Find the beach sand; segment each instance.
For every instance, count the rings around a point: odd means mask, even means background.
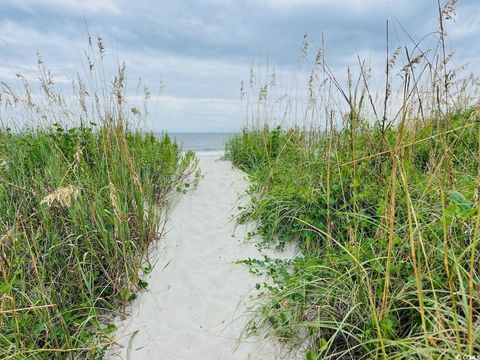
[[[245,266],[234,264],[235,260],[261,256],[255,245],[244,241],[248,230],[245,226],[235,227],[235,222],[231,217],[237,210],[239,194],[243,192],[248,184],[243,173],[233,168],[230,162],[201,157],[200,167],[204,176],[197,189],[182,196],[171,212],[166,234],[154,252],[157,262],[151,274],[144,279],[150,284],[129,309],[127,319],[123,321],[117,320],[119,343],[109,351],[107,358],[141,360],[162,359],[275,359],[275,349],[270,341],[251,338],[239,340],[250,310],[255,302],[251,298],[255,285],[261,279],[251,274]]]

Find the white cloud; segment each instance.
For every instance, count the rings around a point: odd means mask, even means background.
[[[0,34],[0,38],[11,47],[15,47],[15,51],[20,50],[25,46],[31,48],[32,46],[38,48],[46,47],[46,45],[57,45],[63,46],[70,42],[64,34],[56,32],[43,32],[29,26],[25,26],[17,22],[10,20],[0,21],[0,28],[2,28],[2,32]]]
[[[337,0],[334,1],[330,0],[247,0],[250,4],[264,6],[281,11],[292,10],[309,7],[319,10],[324,9],[341,9],[343,13],[369,13],[372,9],[387,8],[398,10],[405,8],[409,5],[413,5],[416,1],[412,0]]]
[[[209,131],[207,130],[224,131],[229,131],[241,127],[240,110],[240,101],[236,100],[217,98],[196,98],[167,96],[163,95],[154,97],[150,100],[149,111],[149,116],[147,120],[147,128],[157,131],[167,128],[171,131],[184,132]],[[135,99],[129,98],[128,100],[139,101],[139,98]]]
[[[81,14],[85,14],[103,12],[107,12],[117,14],[121,12],[114,0],[10,0],[9,2],[12,6],[21,8],[27,11],[33,12],[39,8],[62,9]]]
[[[472,36],[477,36],[480,32],[480,17],[476,14],[463,14],[461,21],[458,21],[454,24],[448,27],[452,29],[448,31],[448,33],[452,39],[460,39]]]

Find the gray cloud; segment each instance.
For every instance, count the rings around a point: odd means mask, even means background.
[[[11,77],[12,73],[33,71],[36,53],[39,49],[55,76],[66,81],[81,64],[80,60],[86,43],[85,21],[93,34],[103,34],[108,50],[127,63],[130,81],[141,77],[151,86],[153,94],[161,78],[166,88],[151,112],[153,118],[149,125],[152,129],[187,130],[226,130],[238,128],[240,122],[239,93],[240,81],[247,78],[253,60],[268,58],[269,66],[275,66],[289,86],[295,79],[300,45],[304,32],[309,33],[312,54],[324,33],[327,50],[326,56],[334,71],[345,72],[346,66],[355,66],[358,53],[375,69],[384,64],[385,32],[385,20],[389,18],[391,48],[408,40],[401,27],[406,28],[415,40],[436,29],[436,1],[396,0],[208,0],[134,0],[5,0],[0,3],[0,57],[0,78]],[[448,25],[451,47],[457,50],[457,61],[470,62],[472,66],[480,65],[477,59],[480,48],[477,40],[480,30],[479,5],[476,0],[460,0],[457,9],[457,21]]]

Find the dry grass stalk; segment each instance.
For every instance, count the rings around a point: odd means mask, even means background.
[[[113,183],[109,181],[109,192],[110,198],[112,205],[113,210],[115,219],[115,230],[114,228],[115,237],[118,237],[119,231],[118,226],[119,228],[119,225],[122,221],[121,215],[121,211],[118,204],[118,200],[117,191]]]
[[[13,227],[7,231],[4,235],[0,237],[0,272],[2,275],[4,279],[6,279],[9,273],[8,274],[9,265],[7,259],[6,250],[11,244],[13,240],[13,237],[15,233],[15,228]]]
[[[76,201],[81,190],[77,187],[72,185],[69,185],[65,187],[59,188],[52,193],[44,197],[40,204],[46,204],[49,208],[56,204],[60,205],[62,207],[70,207],[72,203],[71,204],[72,197],[74,201]]]

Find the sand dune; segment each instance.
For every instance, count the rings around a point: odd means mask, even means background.
[[[268,340],[250,339],[239,340],[246,318],[245,314],[252,304],[249,295],[259,279],[250,274],[247,268],[233,263],[237,259],[260,256],[254,244],[244,244],[247,228],[243,226],[236,227],[231,217],[238,204],[238,195],[247,185],[242,173],[232,168],[231,163],[210,158],[202,158],[200,164],[204,177],[197,190],[182,197],[173,209],[167,228],[168,232],[159,246],[157,263],[152,273],[146,280],[149,284],[148,291],[142,294],[129,311],[131,315],[124,321],[119,323],[119,344],[124,347],[115,346],[107,357],[113,359],[127,359],[127,352],[131,360],[165,359],[275,359],[274,347]]]

